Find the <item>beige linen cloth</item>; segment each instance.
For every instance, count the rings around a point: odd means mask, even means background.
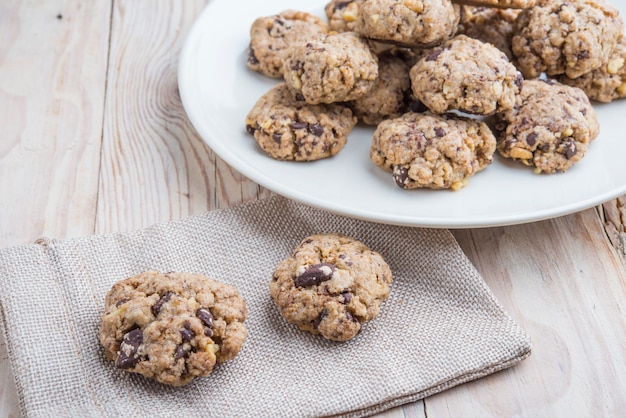
[[[146,228],[140,231],[59,241],[41,240],[36,244],[0,250],[0,276],[2,319],[23,413],[29,417],[262,417],[365,416],[433,394],[459,384],[514,365],[530,354],[530,339],[504,311],[448,231],[381,225],[339,216],[279,197]],[[106,361],[98,340],[99,321],[104,309],[104,295],[114,282],[149,269],[203,273],[220,281],[236,285],[247,302],[249,336],[237,358],[217,366],[212,375],[180,388],[168,387],[136,375],[116,370],[111,362]],[[268,293],[274,267],[308,234],[338,232],[357,238],[384,256],[395,275],[390,295],[377,318],[366,325],[353,341],[337,343],[298,330],[281,318]]]

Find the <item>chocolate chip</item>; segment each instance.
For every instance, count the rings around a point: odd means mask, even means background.
[[[409,173],[408,175],[409,170],[408,167],[403,166],[399,165],[397,165],[393,167],[393,178],[396,183],[399,187],[404,188],[406,187],[406,183],[409,178]]]
[[[317,124],[309,124],[309,131],[314,135],[318,137],[322,135],[324,133],[324,129],[321,125]]]
[[[280,144],[282,139],[282,134],[278,133],[274,133],[272,136],[272,139],[276,142]]]
[[[174,358],[176,362],[177,361],[182,358],[186,357],[188,354],[187,349],[186,351],[184,347],[182,344],[176,347]]]
[[[248,52],[248,56],[247,60],[249,64],[254,65],[260,64],[259,63],[259,61],[255,54],[254,49],[251,47],[250,47]]]
[[[344,300],[343,303],[346,304],[350,303],[350,302],[352,299],[352,293],[346,291],[341,293],[341,296],[342,294]]]
[[[254,134],[256,130],[252,125],[246,125],[246,131],[252,135],[254,135]]]
[[[346,311],[345,314],[346,317],[349,321],[354,322],[358,322],[358,320],[350,313],[352,312]]]
[[[158,300],[152,307],[152,312],[154,316],[158,316],[158,315],[164,304],[168,302],[174,294],[174,293],[170,291]]]
[[[438,137],[444,137],[446,133],[445,130],[439,127],[438,127],[434,129],[435,135]]]
[[[124,335],[121,343],[120,348],[116,362],[116,367],[122,369],[126,369],[134,367],[141,359],[138,353],[139,346],[143,343],[143,331],[139,328],[135,328]]]
[[[303,68],[304,64],[302,61],[296,61],[295,63],[291,65],[290,69],[294,71],[297,71]]]
[[[195,336],[195,334],[193,330],[191,330],[191,324],[187,321],[185,321],[183,325],[184,328],[181,331],[181,337],[183,342],[190,342]]]
[[[537,134],[533,132],[527,136],[526,141],[529,146],[531,146],[535,145],[536,141],[537,137],[538,139],[538,134]]]
[[[572,158],[576,155],[577,149],[576,145],[574,141],[568,141],[565,145],[565,155],[568,160]]]
[[[336,266],[332,264],[328,263],[318,263],[320,264],[309,265],[300,275],[296,277],[295,282],[296,287],[306,287],[320,284],[320,283],[331,279],[333,274],[336,270]]]
[[[305,101],[305,100],[304,96],[300,93],[296,93],[295,98],[296,101]]]
[[[325,307],[316,318],[312,321],[312,325],[313,325],[315,329],[317,329],[322,320],[327,316],[328,316],[329,312]]]
[[[434,61],[443,53],[443,49],[437,49],[433,51],[426,57],[426,61]]]
[[[590,56],[589,51],[585,50],[577,54],[578,61],[579,60],[585,60],[590,58]]]
[[[214,334],[212,329],[210,328],[206,328],[204,332],[205,335],[209,337],[213,337]]]
[[[346,255],[344,254],[340,254],[338,257],[338,258],[343,259],[347,258],[346,257]]]
[[[544,143],[538,147],[541,151],[546,152],[550,150],[550,144],[548,143]]]
[[[119,307],[124,304],[128,302],[131,299],[125,298],[124,298],[120,300],[114,305],[117,307]]]
[[[308,244],[314,241],[311,239],[306,239],[307,240],[303,241],[303,244]]]
[[[289,124],[289,127],[294,130],[304,129],[308,127],[308,124],[304,122],[296,122]]]
[[[212,328],[213,324],[213,316],[209,310],[204,308],[201,308],[196,311],[196,315],[207,327]]]
[[[521,89],[523,85],[523,78],[522,74],[518,72],[516,77],[514,81],[515,85],[521,90]]]

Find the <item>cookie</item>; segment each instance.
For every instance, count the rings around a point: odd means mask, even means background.
[[[325,7],[325,13],[328,19],[328,26],[331,31],[342,32],[353,31],[358,17],[360,4],[361,4],[363,0],[331,0]]]
[[[607,103],[620,98],[626,98],[626,37],[624,37],[616,47],[608,62],[597,69],[583,75],[575,79],[562,75],[556,79],[562,83],[582,89],[590,99]]]
[[[246,130],[253,135],[259,146],[271,157],[280,160],[310,161],[317,160],[335,155],[343,148],[347,141],[347,137],[357,121],[348,107],[342,104],[329,104],[309,105],[301,98],[291,92],[285,83],[279,83],[260,98],[248,114],[246,120]]]
[[[291,46],[296,43],[310,39],[316,36],[326,34],[328,30],[327,24],[319,18],[309,13],[291,10],[287,10],[272,16],[258,18],[253,23],[250,30],[250,41],[247,62],[247,66],[251,69],[273,78],[281,78],[283,73],[283,61]]]
[[[392,280],[392,274],[388,265],[379,253],[371,250],[363,243],[355,239],[340,234],[322,234],[308,237],[302,240],[289,257],[277,266],[270,284],[270,294],[282,316],[289,322],[295,324],[302,330],[321,335],[327,339],[338,341],[346,341],[356,336],[365,322],[373,319],[378,315],[381,305],[388,297]]]
[[[456,3],[473,6],[480,7],[500,8],[505,9],[525,9],[530,8],[535,6],[537,0],[455,0]]]
[[[307,103],[314,104],[340,102],[354,100],[366,95],[373,86],[378,75],[378,58],[370,49],[365,39],[353,32],[342,32],[311,40],[297,45],[292,48],[284,63],[284,77],[289,88],[303,96]]]
[[[616,8],[601,0],[575,0],[571,1],[547,0],[540,0],[536,7],[522,11],[515,21],[512,48],[519,67],[526,78],[538,78],[543,71],[550,76],[565,74],[571,78],[576,78],[600,67],[607,62],[624,30],[624,26]]]
[[[348,103],[354,113],[361,122],[370,125],[376,125],[383,120],[400,116],[403,113],[406,106],[406,98],[410,88],[409,69],[406,63],[402,60],[392,55],[384,55],[379,58],[379,76],[376,81],[374,86],[366,96]]]
[[[497,141],[492,132],[484,122],[451,114],[437,115],[429,114],[407,113],[399,118],[387,120],[380,123],[374,133],[370,155],[372,162],[387,171],[391,171],[397,186],[406,189],[422,188],[458,190],[466,185],[469,178],[492,163]]]
[[[208,376],[212,372],[214,365],[234,358],[240,350],[247,336],[247,330],[243,323],[247,314],[245,302],[233,286],[223,284],[202,275],[183,273],[159,273],[152,270],[116,283],[106,295],[105,310],[99,333],[99,339],[105,350],[106,357],[114,362],[118,369],[140,374],[172,386],[185,385],[195,378]]]
[[[500,131],[497,149],[502,156],[519,161],[528,166],[534,166],[537,173],[543,172],[549,174],[565,171],[584,157],[588,149],[589,142],[599,134],[599,126],[595,112],[584,92],[577,88],[564,85],[552,80],[526,80],[522,88],[516,108],[499,116],[500,123],[498,127]]]
[[[504,52],[509,60],[513,59],[512,45],[513,29],[513,23],[521,10],[517,9],[502,9],[486,7],[463,6],[461,9],[461,17],[458,28],[457,34],[463,34],[470,37],[493,45],[501,51]]]
[[[391,42],[407,46],[432,46],[448,39],[456,33],[460,15],[460,8],[450,0],[365,0],[360,4],[358,16],[354,30],[367,38],[380,41]]]
[[[440,113],[450,110],[458,110],[473,114],[487,115],[511,109],[515,103],[515,96],[519,91],[523,77],[509,61],[504,53],[492,45],[463,35],[459,35],[434,49],[411,68],[410,74],[413,93],[420,101],[434,113]]]

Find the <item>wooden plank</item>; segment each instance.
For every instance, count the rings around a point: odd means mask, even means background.
[[[61,238],[91,234],[94,230],[102,125],[111,2],[107,0],[92,2],[77,0],[35,0],[29,1],[7,0],[0,2],[0,125],[2,129],[0,144],[0,247],[30,243],[42,236]],[[19,405],[3,336],[0,342],[0,417],[19,417]]]
[[[623,377],[626,373],[626,277],[621,262],[609,243],[595,208],[581,213],[543,222],[510,227],[454,231],[454,235],[504,307],[532,337],[534,346],[532,355],[518,366],[426,399],[425,408],[429,417],[540,416],[620,416],[626,408],[626,382]]]
[[[190,26],[206,4],[206,0],[175,2],[168,0],[119,0],[114,4],[102,159],[102,171],[99,192],[97,232],[105,232],[129,230],[255,199],[267,192],[224,164],[205,144],[192,127],[183,109],[177,86],[177,69],[179,54]]]
[[[600,215],[604,222],[604,226],[608,237],[611,243],[618,253],[626,267],[626,195],[625,195],[604,204],[598,208]]]

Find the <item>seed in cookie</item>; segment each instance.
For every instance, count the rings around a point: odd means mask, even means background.
[[[378,58],[370,49],[367,40],[353,32],[343,32],[313,39],[293,46],[284,63],[284,78],[290,89],[296,93],[301,94],[305,101],[310,104],[331,103],[354,100],[364,96],[373,88],[375,81],[378,76]]]
[[[459,20],[460,9],[458,5],[453,4],[451,0],[365,0],[360,4],[358,17],[354,30],[369,39],[374,39],[380,41],[391,42],[407,46],[431,46],[443,42],[455,34]]]
[[[434,49],[411,68],[410,74],[413,93],[420,101],[434,113],[442,113],[449,110],[458,110],[473,114],[488,115],[510,109],[515,105],[515,96],[519,91],[522,76],[509,61],[504,53],[492,45],[463,35],[459,35]]]
[[[540,0],[535,7],[522,11],[515,21],[512,48],[520,69],[526,78],[538,78],[543,71],[550,76],[564,74],[573,79],[600,67],[607,62],[624,30],[624,26],[618,9],[602,0]]]
[[[492,163],[496,145],[496,139],[486,124],[480,121],[451,114],[435,115],[428,113],[408,113],[398,118],[385,121],[378,125],[374,133],[370,155],[372,162],[387,171],[391,171],[395,182],[399,187],[406,189],[424,188],[457,190],[465,186],[469,178]]]
[[[497,149],[502,156],[519,161],[528,166],[535,167],[536,171],[548,174],[565,171],[584,157],[590,142],[599,134],[599,126],[595,112],[584,92],[578,88],[564,85],[552,80],[526,80],[518,97],[519,102],[514,109],[497,117],[501,131],[499,135]]]
[[[373,319],[378,315],[382,302],[388,298],[392,275],[389,267],[380,254],[371,250],[362,242],[340,234],[321,234],[304,238],[295,249],[292,255],[277,266],[270,284],[270,293],[280,312],[288,322],[295,324],[302,330],[321,335],[325,338],[337,341],[346,341],[356,336],[365,322]]]
[[[255,20],[250,29],[250,43],[248,53],[247,65],[251,69],[273,78],[281,78],[283,73],[283,61],[290,48],[294,44],[328,32],[327,24],[317,17],[308,13],[292,10],[286,10],[279,14],[266,17],[261,17]]]
[[[172,386],[185,385],[195,378],[209,376],[215,364],[232,359],[238,354],[247,336],[247,330],[243,323],[247,314],[245,302],[233,286],[223,284],[202,275],[183,273],[160,274],[151,270],[116,283],[107,294],[105,301],[105,313],[102,319],[99,336],[107,358],[113,361],[118,369],[140,374]]]
[[[346,105],[340,104],[325,104],[311,105],[302,100],[289,89],[284,82],[274,87],[261,97],[248,114],[246,120],[246,130],[253,135],[259,146],[271,157],[280,160],[311,161],[329,157],[338,153],[346,144],[348,135],[356,123],[357,119]]]

